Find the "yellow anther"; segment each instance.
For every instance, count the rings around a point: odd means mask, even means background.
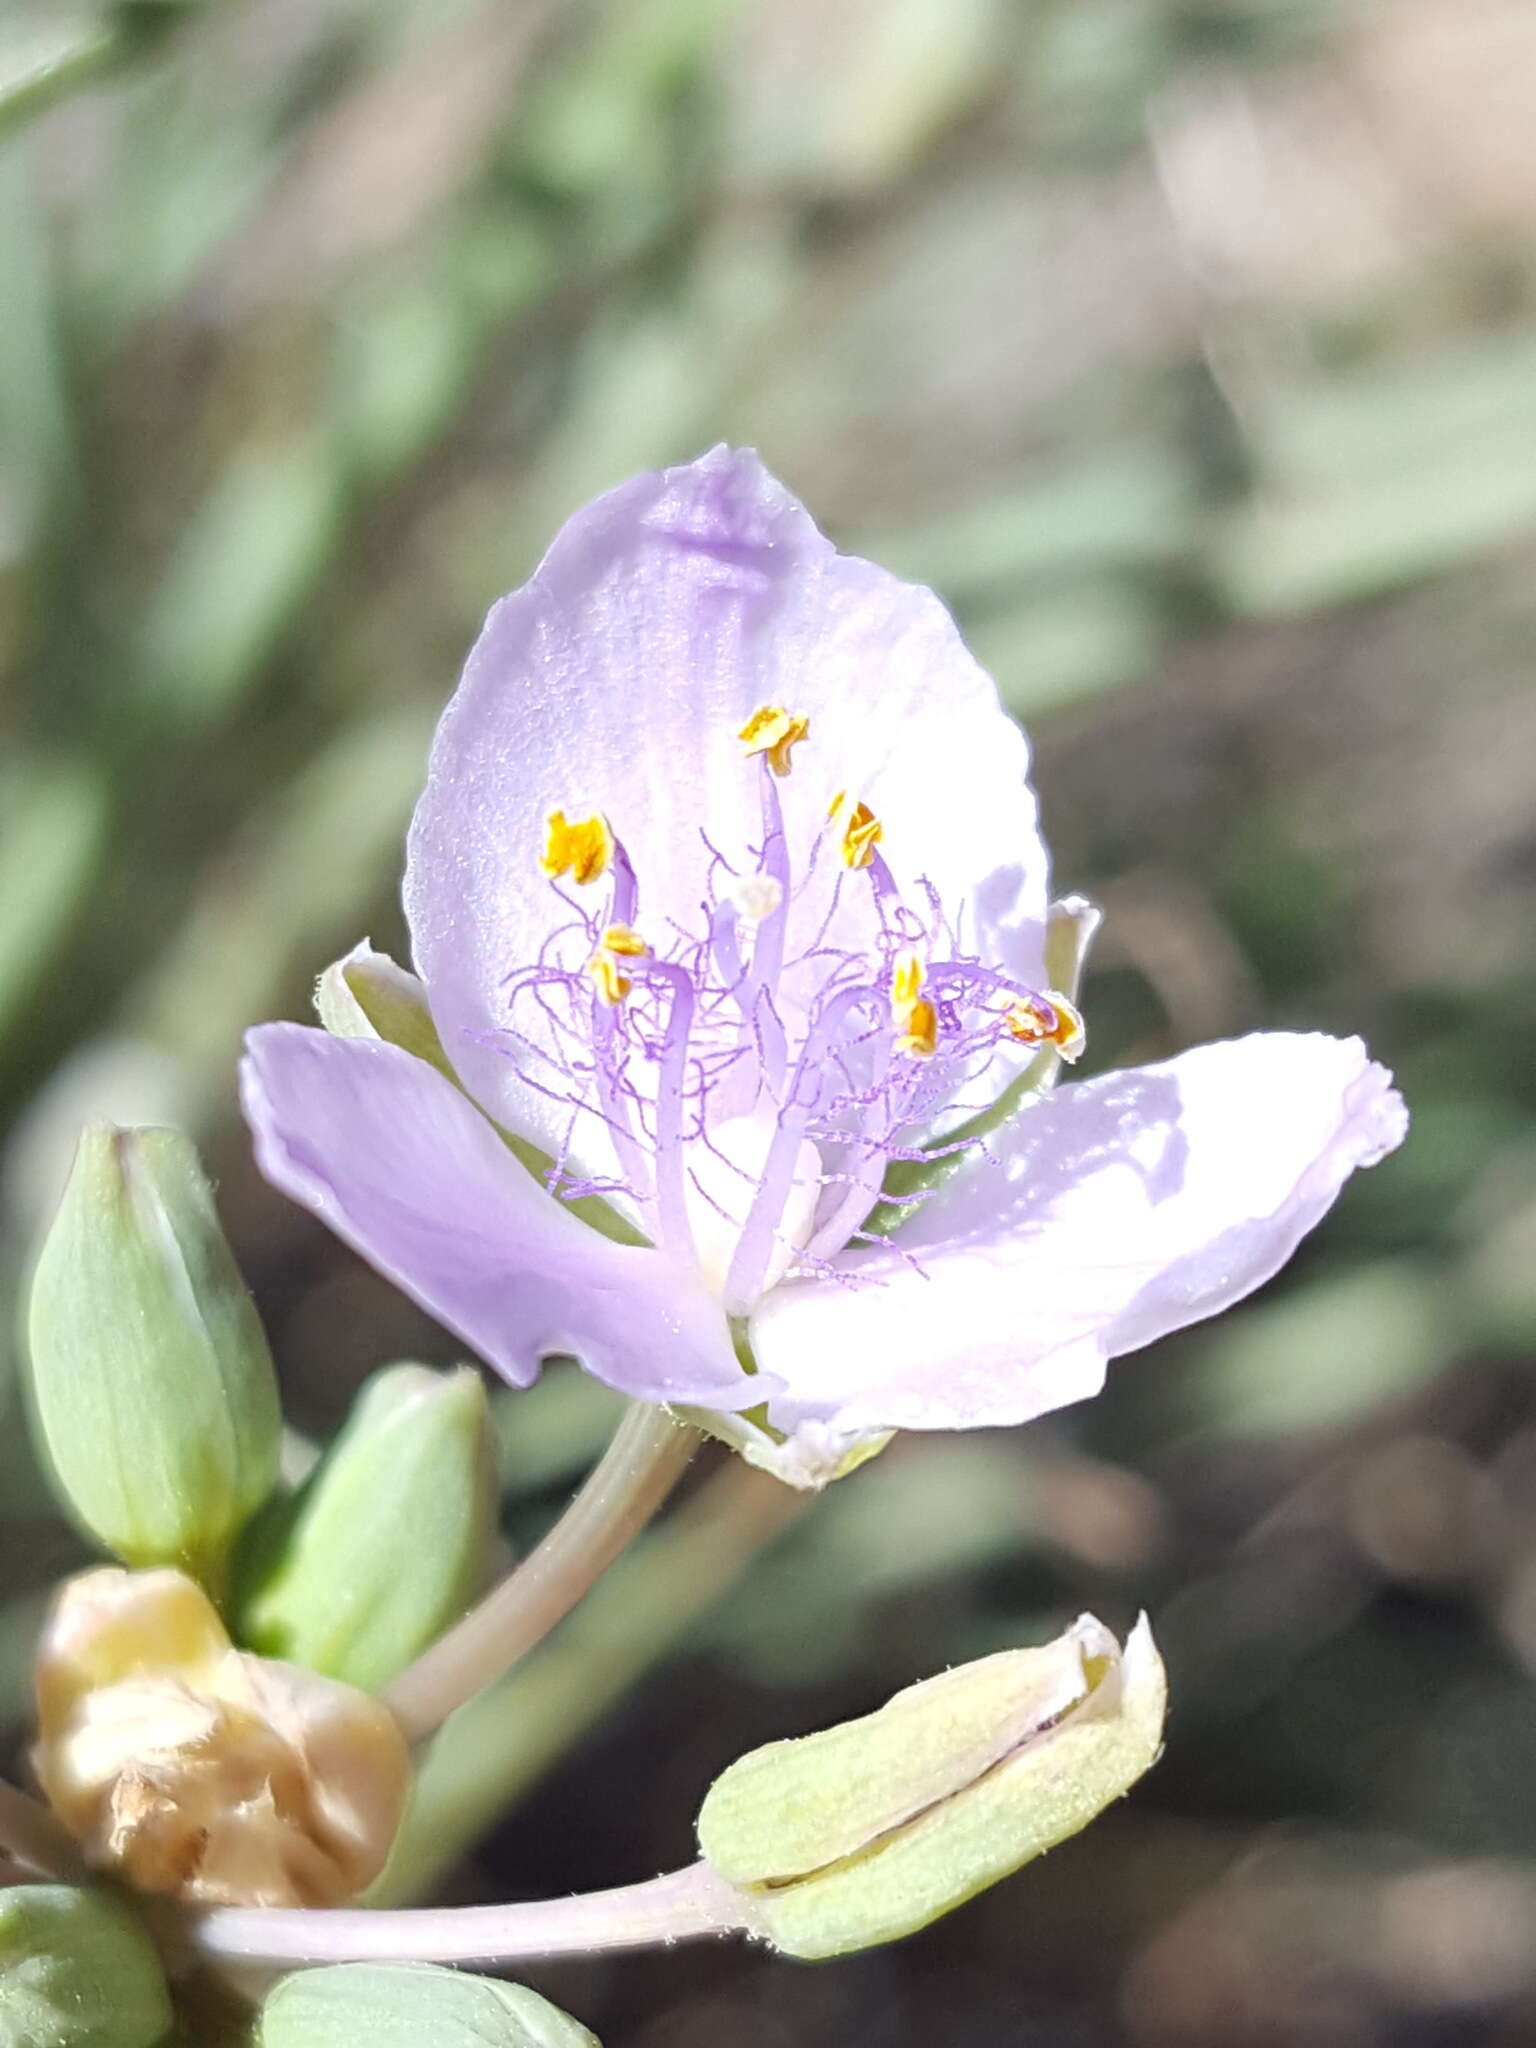
[[[600,1000],[611,1008],[620,1004],[632,993],[633,981],[621,970],[620,960],[647,957],[650,950],[645,941],[629,927],[615,924],[607,927],[603,933],[597,950],[588,964],[587,971],[596,984]]]
[[[543,873],[554,880],[569,873],[577,884],[585,885],[597,880],[607,871],[613,856],[614,838],[606,819],[599,814],[574,822],[568,821],[562,810],[555,810],[546,819],[546,838],[540,866]]]
[[[1086,1043],[1085,1028],[1080,1014],[1068,998],[1052,989],[1042,998],[1028,996],[1020,998],[1011,1005],[1006,1018],[1007,1029],[1014,1039],[1028,1046],[1052,1045],[1063,1060],[1073,1062],[1079,1057]]]
[[[938,1023],[934,1004],[920,997],[909,1006],[904,1021],[905,1028],[896,1041],[896,1052],[923,1059],[932,1057],[937,1046]]]
[[[898,955],[893,966],[891,984],[891,1009],[893,1018],[898,1025],[904,1025],[911,1010],[919,999],[924,981],[924,969],[922,961],[915,951],[907,951]]]
[[[780,778],[789,776],[792,766],[791,753],[794,746],[809,735],[809,720],[805,715],[792,714],[782,706],[768,705],[757,708],[737,736],[745,745],[749,755],[766,754],[771,771]]]
[[[852,869],[867,867],[872,860],[875,846],[883,837],[883,826],[866,804],[853,798],[846,791],[836,794],[827,814],[838,826],[840,833],[840,853],[845,865]]]
[[[594,955],[588,965],[588,972],[596,984],[600,1000],[611,1008],[621,1004],[631,993],[633,985],[632,979],[621,972],[617,962],[612,955],[600,951]]]

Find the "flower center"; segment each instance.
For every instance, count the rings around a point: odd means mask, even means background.
[[[1082,1020],[1065,996],[1033,989],[966,952],[932,885],[921,877],[908,900],[882,854],[883,824],[862,798],[841,791],[805,847],[790,848],[778,787],[810,732],[807,718],[772,704],[758,709],[737,735],[757,776],[762,835],[737,864],[703,836],[704,898],[689,920],[682,904],[647,904],[627,848],[606,817],[550,814],[539,863],[564,911],[534,961],[507,979],[508,1022],[497,1038],[530,1083],[569,1113],[548,1181],[558,1196],[612,1195],[632,1205],[658,1246],[695,1264],[731,1316],[747,1314],[766,1288],[789,1273],[837,1271],[828,1262],[849,1243],[878,1241],[863,1230],[891,1161],[932,1157],[934,1125],[987,1107],[965,1095],[993,1070],[998,1046],[1051,1047],[1070,1060],[1082,1049]],[[613,1162],[600,1177],[575,1166],[596,1151]]]

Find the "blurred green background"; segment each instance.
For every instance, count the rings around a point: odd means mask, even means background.
[[[901,1441],[749,1562],[751,1529],[725,1530],[710,1476],[459,1739],[410,1846],[413,1879],[460,1899],[535,1895],[644,1877],[688,1855],[691,1814],[713,1771],[747,1744],[865,1709],[909,1678],[1095,1610],[1119,1626],[1148,1606],[1172,1669],[1169,1753],[1131,1801],[1042,1865],[905,1947],[815,1970],[724,1947],[545,1971],[535,1980],[619,2048],[1525,2043],[1536,2038],[1536,510],[1536,9],[1526,0],[207,0],[148,0],[99,16],[12,1],[0,23],[0,979],[3,1290],[11,1298],[84,1116],[184,1123],[204,1143],[302,1430],[329,1431],[363,1375],[392,1356],[452,1361],[455,1346],[254,1176],[232,1104],[232,1063],[246,1023],[305,1012],[311,976],[364,932],[400,951],[399,849],[431,725],[488,602],[527,573],[557,520],[600,487],[723,438],[753,442],[841,541],[940,588],[1031,734],[1059,878],[1109,911],[1086,1002],[1095,1067],[1267,1024],[1361,1031],[1400,1074],[1416,1118],[1408,1149],[1356,1183],[1283,1279],[1237,1313],[1120,1365],[1103,1400],[1020,1433]],[[19,1741],[41,1590],[84,1557],[29,1467],[7,1358],[0,1379],[0,1718]],[[556,1372],[502,1409],[509,1541],[533,1541],[605,1434],[610,1397]]]

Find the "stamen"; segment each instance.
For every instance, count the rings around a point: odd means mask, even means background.
[[[1052,1045],[1063,1060],[1074,1063],[1081,1054],[1087,1041],[1082,1017],[1069,999],[1056,990],[1048,990],[1043,995],[1023,994],[1011,1004],[1006,1014],[1006,1028],[1012,1038],[1027,1046]]]
[[[759,874],[776,900],[755,928],[744,998],[750,1015],[765,1007],[771,1009],[783,970],[791,883],[790,855],[775,776],[767,760],[760,781],[762,836]],[[782,1060],[769,1056],[764,1075],[772,1089],[782,1085],[784,1070]]]
[[[891,1006],[893,1021],[898,1025],[904,1025],[913,1007],[920,997],[924,979],[924,968],[920,957],[916,952],[908,950],[898,955],[893,966],[891,984]]]
[[[538,1092],[570,1114],[548,1175],[561,1200],[600,1190],[629,1198],[655,1244],[697,1265],[729,1314],[743,1314],[788,1271],[816,1270],[885,1220],[902,1216],[904,1193],[881,1196],[893,1166],[932,1164],[935,1131],[988,1106],[1000,1043],[1053,1048],[1070,1060],[1083,1048],[1082,1020],[1065,996],[1035,990],[973,953],[930,880],[899,885],[880,849],[885,830],[869,806],[845,790],[831,802],[829,829],[792,846],[777,785],[810,721],[767,704],[740,731],[758,767],[761,833],[742,866],[700,834],[709,859],[695,921],[682,903],[651,905],[639,936],[641,885],[630,856],[605,817],[549,814],[541,865],[563,907],[534,958],[507,975],[508,1017],[495,1039]],[[577,900],[580,887],[607,878],[592,910]]]
[[[577,884],[586,885],[600,879],[611,863],[614,851],[614,837],[606,819],[597,813],[582,821],[568,821],[563,811],[557,809],[547,816],[544,848],[539,864],[542,872],[552,880],[570,874]]]
[[[938,1020],[934,1004],[924,999],[920,999],[911,1004],[905,1019],[905,1029],[896,1041],[896,1051],[914,1058],[929,1059],[934,1055],[938,1040]]]
[[[684,1123],[690,1035],[697,1003],[694,981],[682,966],[654,961],[644,970],[670,997],[669,1010],[656,1051],[658,1064],[654,1114],[653,1184],[660,1241],[678,1256],[693,1257],[695,1245],[686,1199]]]
[[[843,791],[834,796],[827,815],[837,826],[840,834],[839,851],[844,864],[851,869],[868,867],[873,857],[874,847],[883,837],[883,826],[867,805]]]
[[[597,950],[589,961],[587,971],[596,984],[600,1000],[611,1008],[625,1001],[633,991],[633,980],[621,971],[620,959],[649,958],[650,948],[630,927],[615,923],[604,930]]]
[[[758,708],[738,734],[749,755],[765,755],[772,772],[781,778],[790,775],[792,767],[791,753],[794,746],[808,736],[809,720],[805,715],[791,714],[782,706],[767,705]]]

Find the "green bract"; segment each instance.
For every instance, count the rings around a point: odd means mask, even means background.
[[[781,1951],[808,1960],[882,1944],[917,1930],[1076,1832],[1141,1776],[1158,1754],[1165,1709],[1164,1671],[1144,1619],[1122,1649],[1099,1623],[1086,1616],[1061,1638],[1041,1648],[1000,1653],[909,1687],[872,1715],[812,1736],[770,1744],[738,1760],[712,1786],[698,1818],[702,1854],[718,1873],[747,1892],[756,1926]]]
[[[270,1994],[261,2012],[258,2048],[394,2048],[601,2048],[593,2033],[528,1988],[433,1966],[400,1964],[331,1966],[287,1978]]]
[[[480,1376],[468,1367],[444,1374],[406,1363],[387,1368],[369,1380],[335,1444],[293,1502],[274,1513],[272,1526],[253,1532],[253,1556],[236,1599],[235,1633],[249,1647],[373,1691],[384,1685],[462,1612],[481,1584],[495,1527],[496,1497],[486,1396]]]
[[[37,1261],[29,1308],[30,1385],[36,1420],[59,1490],[76,1515],[104,1544],[133,1566],[173,1565],[216,1581],[236,1533],[269,1493],[276,1477],[281,1425],[276,1385],[264,1332],[220,1228],[209,1187],[190,1142],[176,1131],[95,1125],[84,1130],[66,1191]]]
[[[25,1885],[0,1890],[0,2040],[6,2048],[155,2048],[172,2026],[173,2012],[160,1964],[152,1944],[123,1907],[101,1894],[58,1885]]]

